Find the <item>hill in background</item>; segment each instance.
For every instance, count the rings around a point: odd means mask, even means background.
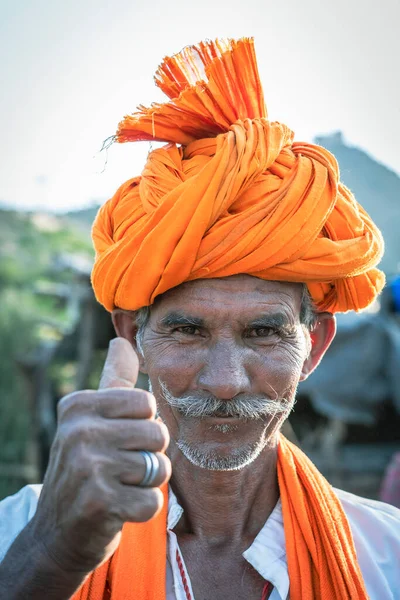
[[[63,215],[67,220],[68,222],[81,228],[82,230],[90,232],[91,227],[99,209],[99,205],[95,205],[84,209],[71,211],[67,212]]]
[[[11,286],[24,287],[31,285],[37,280],[43,278],[57,279],[55,262],[59,256],[66,255],[79,256],[90,262],[93,252],[89,235],[90,229],[89,220],[84,227],[77,225],[74,218],[47,213],[24,212],[2,209],[0,213],[0,289]]]

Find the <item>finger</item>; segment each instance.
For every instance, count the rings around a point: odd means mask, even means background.
[[[114,507],[114,511],[118,512],[122,522],[143,522],[147,521],[155,516],[160,512],[164,502],[163,494],[160,488],[132,486],[121,484],[118,487],[118,505]]]
[[[114,388],[112,389],[103,389],[96,392],[96,411],[103,417],[107,419],[154,419],[157,410],[156,401],[154,397],[151,393],[144,390],[123,388]]]
[[[136,385],[139,369],[139,363],[137,355],[129,341],[124,338],[117,337],[111,340],[99,385],[99,389],[110,388],[132,388]]]
[[[142,454],[138,452],[121,451],[118,453],[119,463],[119,478],[120,482],[126,485],[134,485],[138,486],[143,480],[146,473],[146,461]],[[158,487],[169,480],[171,473],[171,464],[169,458],[164,454],[157,452],[155,454],[158,461],[158,471],[156,476],[150,487]]]
[[[163,452],[167,449],[170,439],[168,430],[165,424],[159,421],[144,419],[146,420],[135,420],[121,419],[120,421],[116,419],[112,423],[112,428],[108,428],[103,434],[107,441],[120,450],[146,450],[156,452]]]

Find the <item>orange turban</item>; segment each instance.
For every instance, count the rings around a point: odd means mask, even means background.
[[[371,303],[384,285],[384,274],[375,268],[383,253],[383,242],[380,232],[347,188],[340,182],[337,161],[327,150],[315,145],[293,141],[294,133],[281,123],[268,121],[256,62],[253,39],[201,43],[164,60],[156,75],[156,83],[171,100],[163,104],[155,104],[127,117],[120,124],[115,139],[120,142],[146,140],[166,141],[168,145],[151,151],[141,176],[127,181],[100,210],[92,229],[96,253],[92,282],[97,299],[110,311],[116,307],[132,310],[151,304],[156,296],[186,281],[245,273],[267,280],[305,282],[318,309],[332,312],[363,309]]]

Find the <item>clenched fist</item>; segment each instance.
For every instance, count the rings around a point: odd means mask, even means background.
[[[99,389],[76,392],[60,400],[58,411],[58,426],[37,510],[31,524],[46,553],[65,571],[90,571],[111,556],[118,544],[123,522],[142,522],[154,517],[162,507],[163,496],[159,486],[168,480],[171,474],[171,463],[164,453],[169,443],[169,435],[166,426],[156,418],[156,399],[148,392],[134,388],[138,373],[138,359],[130,343],[119,337],[111,342]],[[146,471],[146,460],[139,450],[155,452],[159,462],[159,472],[151,487],[139,487]]]

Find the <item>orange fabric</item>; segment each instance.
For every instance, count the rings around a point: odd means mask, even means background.
[[[290,600],[364,600],[368,599],[359,567],[349,525],[340,503],[330,485],[301,450],[281,436],[278,454],[278,478],[282,505],[290,583]],[[166,515],[167,498],[165,490],[165,502],[162,514],[145,524],[125,524],[117,556],[94,572],[71,600],[108,600],[107,587],[112,586],[111,600],[166,600],[166,538],[167,534]],[[108,577],[110,562],[115,564],[112,580]]]
[[[301,450],[281,436],[278,457],[278,477],[284,524],[287,558],[290,583],[290,600],[367,600],[368,598],[359,566],[349,524],[340,502],[330,485]]]
[[[168,485],[163,486],[164,504],[160,513],[150,521],[146,523],[125,523],[119,546],[113,557],[94,571],[79,590],[74,594],[71,600],[165,600],[166,563],[167,549],[167,520],[168,498]]]
[[[151,151],[141,176],[127,181],[100,210],[93,227],[93,238],[97,254],[91,280],[97,299],[110,311],[116,307],[132,310],[151,304],[157,295],[188,280],[229,276],[238,273],[247,273],[264,279],[305,282],[318,308],[332,312],[362,309],[371,303],[384,285],[384,274],[374,268],[383,254],[383,241],[379,231],[348,189],[340,182],[337,161],[325,148],[293,141],[294,133],[282,123],[268,121],[252,40],[245,39],[209,42],[184,49],[180,54],[165,59],[156,76],[156,84],[172,99],[164,104],[155,104],[127,117],[120,123],[116,138],[120,142],[144,140],[167,141],[167,145]]]

